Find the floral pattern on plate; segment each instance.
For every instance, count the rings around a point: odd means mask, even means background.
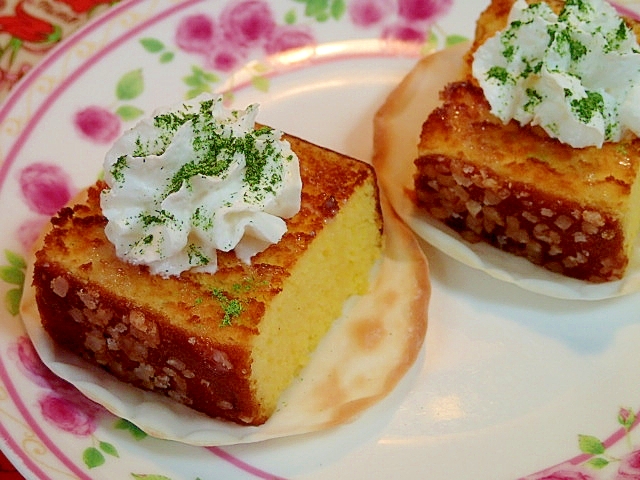
[[[227,1],[218,12],[207,9],[194,14],[176,15],[176,25],[171,38],[160,38],[154,34],[137,36],[131,40],[160,65],[170,65],[180,57],[186,58],[191,65],[182,77],[185,99],[220,88],[221,81],[248,62],[295,49],[318,45],[323,40],[318,34],[330,21],[357,29],[364,38],[375,34],[381,39],[398,41],[413,45],[415,50],[433,47],[439,40],[436,34],[426,35],[434,19],[448,11],[451,1],[417,2],[412,0],[384,1],[371,0],[318,2],[310,0],[279,2],[287,7],[277,17],[270,2],[262,0]],[[17,392],[9,393],[25,418],[19,421],[25,429],[32,429],[42,442],[40,448],[47,449],[62,463],[64,468],[80,478],[87,478],[104,469],[114,469],[114,464],[128,456],[126,443],[144,441],[148,436],[128,421],[116,418],[100,406],[87,399],[71,385],[52,374],[39,359],[28,337],[20,334],[4,346],[4,369],[19,372],[18,376],[6,375],[3,379],[12,391],[13,382],[29,383],[33,402],[26,402]],[[25,278],[26,257],[47,220],[71,199],[78,187],[73,174],[59,162],[41,158],[35,158],[23,166],[14,168],[24,217],[15,230],[11,248],[5,248],[4,265],[0,265],[0,279],[5,286],[5,315],[16,321]],[[113,142],[129,124],[145,114],[147,109],[137,103],[147,90],[146,72],[142,66],[121,73],[113,88],[114,98],[109,105],[93,103],[79,105],[70,119],[69,131],[73,131],[79,140],[103,148]],[[10,450],[36,479],[42,477],[50,467],[45,460],[10,442]],[[238,471],[258,477],[275,477],[217,448],[203,449]],[[269,90],[269,75],[277,73],[277,69],[257,63],[249,85],[264,92]],[[147,473],[138,470],[126,473],[132,478],[167,479],[174,478],[164,473]],[[63,451],[53,443],[53,437],[61,439],[75,438],[73,449]],[[128,458],[122,468],[126,469],[134,461]],[[232,101],[233,92],[225,90],[228,100]],[[124,440],[117,431],[129,432]],[[128,7],[124,7],[117,7],[126,15]],[[13,119],[6,119],[5,131]],[[193,0],[183,5],[201,3]]]
[[[246,84],[232,81],[235,70],[250,64],[250,88],[268,93],[275,67],[265,59],[289,47],[313,47],[343,36],[410,42],[416,52],[425,52],[460,41],[469,30],[443,27],[439,22],[454,8],[453,0],[331,0],[244,1],[222,2],[220,8],[202,8],[202,2],[192,0],[163,7],[136,0],[114,7],[50,59],[19,87],[0,116],[0,133],[7,139],[0,149],[3,162],[0,174],[0,193],[14,200],[17,220],[12,220],[10,238],[3,238],[0,277],[5,306],[1,314],[6,332],[0,333],[0,411],[9,421],[2,420],[0,432],[7,448],[24,472],[35,478],[46,478],[62,472],[81,478],[113,478],[119,474],[124,478],[206,478],[207,469],[217,468],[222,476],[277,478],[263,458],[243,450],[185,448],[171,445],[178,453],[198,457],[189,472],[172,472],[167,463],[142,460],[139,454],[147,449],[162,458],[170,448],[83,398],[74,389],[50,374],[39,362],[19,323],[17,309],[24,281],[25,256],[49,216],[68,201],[80,186],[79,173],[65,168],[61,162],[37,156],[12,164],[23,147],[28,156],[28,146],[13,143],[24,127],[31,128],[31,117],[41,118],[40,106],[55,99],[57,85],[76,79],[75,72],[89,70],[93,60],[121,42],[140,47],[153,61],[144,64],[177,69],[181,94],[185,99],[202,92],[224,91],[232,102],[234,89],[220,89],[223,85],[235,87]],[[619,427],[603,441],[591,434],[575,434],[576,444],[567,446],[567,451],[576,451],[576,457],[522,478],[542,480],[638,479],[638,445],[632,437],[638,422],[637,412],[622,407],[618,414]],[[105,148],[126,126],[148,111],[146,71],[141,67],[119,71],[113,85],[99,86],[114,93],[97,103],[81,100],[75,107],[73,115],[67,118],[67,129],[96,151]],[[162,36],[150,26],[164,18],[175,18],[170,36]],[[88,57],[66,71],[64,56],[72,53]],[[98,175],[99,164],[92,164],[82,178]],[[23,103],[27,112],[13,115],[12,107]],[[243,14],[227,22],[226,18],[239,7]],[[113,34],[109,39],[94,35],[102,29]],[[86,37],[97,43],[77,48]],[[31,441],[38,445],[36,451],[26,446]],[[127,16],[133,10],[136,21]],[[69,441],[70,449],[60,448]],[[340,34],[331,33],[340,26]]]

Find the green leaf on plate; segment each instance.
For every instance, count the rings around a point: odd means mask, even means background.
[[[346,11],[346,2],[343,0],[333,0],[331,4],[331,16],[336,20],[340,20]]]
[[[187,86],[198,87],[204,84],[202,78],[196,75],[191,75],[183,78],[183,81]]]
[[[446,46],[452,46],[467,41],[467,37],[461,35],[457,35],[453,34],[454,35],[448,35],[445,40]]]
[[[101,441],[99,445],[100,450],[105,453],[114,457],[119,457],[119,454],[116,448],[113,444],[107,442]]]
[[[602,469],[608,466],[610,462],[606,459],[601,457],[594,457],[587,462],[587,465],[595,469]]]
[[[162,53],[159,58],[160,63],[168,63],[172,61],[175,55],[173,52],[167,51],[163,53]]]
[[[598,455],[604,453],[606,449],[603,443],[597,438],[593,436],[587,435],[578,435],[578,441],[580,450],[584,453],[595,455]]]
[[[14,288],[7,291],[5,295],[5,306],[8,312],[13,316],[15,316],[19,314],[20,303],[21,301],[23,290],[22,288]]]
[[[22,286],[24,283],[25,275],[23,270],[12,265],[0,266],[0,279],[5,282],[15,285]]]
[[[266,92],[269,90],[270,82],[268,78],[264,76],[259,75],[257,76],[252,77],[251,82],[252,86],[258,90],[262,92]]]
[[[219,81],[219,78],[215,73],[206,71],[199,67],[193,65],[192,70],[195,75],[196,75],[209,83],[213,83]]]
[[[285,24],[290,25],[295,24],[297,20],[297,15],[295,10],[292,9],[285,13],[284,20]]]
[[[421,54],[426,55],[435,51],[438,47],[438,36],[431,30],[427,33],[427,37],[424,43],[421,48]]]
[[[136,440],[141,440],[147,437],[147,434],[142,430],[132,423],[125,419],[118,419],[114,426],[116,429],[128,431],[133,437]]]
[[[265,73],[269,71],[270,67],[264,63],[260,62],[258,62],[253,65],[252,66],[252,70],[257,73]]]
[[[116,86],[116,95],[119,100],[130,100],[139,96],[144,91],[144,81],[142,71],[142,69],[137,69],[126,73],[121,77]]]
[[[20,255],[16,253],[9,250],[5,250],[5,256],[8,262],[12,265],[16,267],[21,269],[25,269],[26,267],[26,263],[23,257]]]
[[[151,53],[156,53],[161,51],[165,48],[164,43],[157,39],[148,37],[140,40],[140,42],[144,49]]]
[[[318,17],[327,16],[327,11],[329,7],[329,0],[306,0],[306,4],[305,13],[306,16],[318,19]]]
[[[134,120],[144,114],[144,111],[137,107],[130,105],[123,105],[118,107],[115,113],[121,118],[126,121]]]
[[[183,81],[187,86],[192,87],[187,96],[188,98],[192,98],[203,92],[211,92],[210,84],[218,81],[219,77],[215,74],[211,72],[208,72],[197,66],[192,66],[192,72],[190,75],[183,77]]]
[[[210,89],[207,87],[203,87],[201,88],[196,88],[188,90],[185,95],[185,98],[189,100],[194,98],[203,93],[210,93]]]
[[[83,460],[86,466],[91,469],[101,466],[105,463],[105,457],[97,448],[93,447],[88,447],[83,453]]]

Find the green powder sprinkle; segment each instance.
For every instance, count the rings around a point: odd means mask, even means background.
[[[149,154],[148,147],[149,146],[143,145],[142,141],[140,137],[137,137],[135,141],[135,147],[132,153],[133,158],[134,157],[143,157]]]
[[[187,253],[189,260],[189,265],[209,265],[210,260],[201,250],[201,249],[192,244],[190,244],[187,249]]]
[[[124,182],[124,171],[127,167],[128,169],[127,156],[125,155],[119,157],[112,167],[110,172],[112,176],[116,182]]]
[[[145,212],[139,214],[139,218],[144,227],[148,227],[152,225],[165,224],[168,222],[175,222],[176,218],[169,212],[165,210],[155,211],[155,214],[143,213]]]
[[[198,207],[194,212],[191,218],[192,224],[196,227],[206,231],[213,228],[213,216],[208,214],[202,207]]]
[[[529,88],[525,90],[528,100],[526,104],[525,104],[523,108],[525,112],[532,113],[538,105],[542,102],[543,98],[535,89]]]
[[[509,62],[513,60],[514,56],[515,56],[516,48],[514,45],[509,45],[503,50],[502,54],[505,59]]]
[[[573,111],[581,122],[588,124],[596,114],[604,115],[604,100],[601,94],[597,92],[588,91],[585,97],[578,99],[571,100],[571,106]]]
[[[629,28],[622,19],[617,29],[611,34],[606,36],[607,43],[605,46],[605,52],[607,53],[618,50],[621,46],[623,42],[627,40],[631,33]]]
[[[221,326],[228,326],[232,325],[232,320],[240,315],[244,310],[240,301],[236,299],[230,299],[224,291],[218,288],[214,288],[212,291],[212,295],[219,303],[224,313],[223,318],[221,322]]]
[[[510,82],[514,82],[506,68],[497,66],[493,66],[488,70],[487,75],[487,79],[494,79],[498,81],[503,84]]]

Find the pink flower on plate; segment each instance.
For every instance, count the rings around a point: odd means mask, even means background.
[[[369,27],[378,24],[386,18],[386,17],[394,12],[394,3],[390,0],[353,0],[349,5],[348,10],[352,23],[357,26],[362,27]]]
[[[81,110],[76,113],[73,120],[76,128],[82,136],[97,143],[106,144],[113,142],[120,133],[120,120],[118,116],[102,107],[98,106],[90,106]]]
[[[623,458],[620,463],[617,474],[615,478],[617,480],[640,480],[640,450],[635,450]]]
[[[315,38],[310,30],[301,26],[284,25],[276,27],[264,46],[266,53],[270,54],[274,54],[295,48],[299,48],[315,44]]]
[[[42,362],[34,348],[30,338],[21,335],[8,349],[9,356],[13,359],[22,373],[36,385],[45,389],[45,393],[41,395],[38,401],[43,417],[51,424],[75,435],[85,436],[95,432],[98,415],[104,412],[103,408],[83,395],[70,383],[58,377]]]
[[[25,221],[20,225],[17,231],[17,237],[24,251],[31,251],[36,241],[39,237],[44,227],[48,220],[48,217],[38,216],[37,218],[33,218]]]
[[[36,385],[49,388],[57,377],[44,365],[35,350],[29,338],[25,336],[21,336],[17,340],[10,348],[9,353],[16,362],[21,371]]]
[[[206,53],[213,48],[214,43],[216,36],[216,26],[212,18],[204,14],[197,14],[184,18],[179,24],[176,33],[176,42],[178,46],[186,52],[199,53]]]
[[[536,475],[532,477],[527,477],[528,479],[533,480],[595,480],[593,476],[587,472],[581,469],[560,468],[552,472],[546,472],[540,475]]]
[[[43,363],[35,350],[31,341],[28,337],[22,336],[10,347],[9,352],[11,356],[16,362],[21,372],[31,381],[38,386],[69,395],[79,395],[76,389],[70,384],[56,375]]]
[[[427,21],[438,15],[446,12],[451,6],[454,0],[398,0],[398,12],[399,16],[411,22]]]
[[[231,42],[227,40],[222,40],[213,45],[205,58],[205,64],[207,67],[225,72],[229,72],[238,67],[247,57],[247,49],[236,46]]]
[[[633,427],[634,424],[638,418],[636,414],[631,410],[627,408],[622,407],[619,411],[618,416],[618,422],[627,430]]]
[[[262,45],[270,37],[276,26],[272,11],[269,6],[268,2],[260,0],[242,0],[234,2],[228,4],[220,14],[219,23],[222,30],[227,40],[240,47],[252,47]]]
[[[67,174],[58,165],[42,162],[38,162],[24,168],[20,173],[19,178],[19,183],[22,194],[29,208],[35,212],[49,216],[53,215],[69,201],[71,197],[71,183]]]
[[[85,403],[75,401],[75,399],[61,396],[55,393],[50,393],[43,396],[39,401],[40,408],[44,418],[53,425],[63,430],[79,436],[86,436],[91,434],[97,429],[96,414],[95,409],[87,408]]]
[[[415,42],[420,43],[426,40],[424,29],[420,29],[404,23],[397,23],[386,27],[383,31],[381,35],[383,39],[394,40],[398,40],[406,42]]]

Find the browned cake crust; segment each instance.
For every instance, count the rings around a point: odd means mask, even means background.
[[[87,201],[64,209],[52,221],[52,227],[36,257],[33,282],[43,327],[58,344],[105,368],[120,379],[142,388],[161,392],[176,400],[213,417],[221,417],[241,423],[262,424],[270,414],[252,399],[250,349],[252,338],[259,334],[259,323],[269,302],[278,295],[292,267],[304,253],[318,232],[338,213],[355,189],[375,177],[372,167],[293,137],[284,136],[301,159],[302,203],[300,212],[288,221],[288,231],[280,242],[254,257],[251,266],[240,262],[233,253],[218,252],[219,271],[214,275],[186,272],[179,277],[163,278],[149,274],[147,268],[122,262],[116,257],[114,248],[104,235],[105,220],[100,209],[99,196],[104,184],[100,182],[89,189]],[[241,313],[231,319],[230,325],[222,326],[229,314],[228,305],[236,299],[244,305]],[[378,209],[379,227],[382,231],[382,216]]]
[[[621,146],[609,144],[600,149],[575,149],[512,122],[505,127],[492,115],[480,89],[462,81],[449,85],[443,93],[443,105],[434,111],[424,124],[415,179],[416,200],[419,206],[463,235],[466,240],[473,242],[482,240],[557,272],[573,277],[597,282],[620,278],[628,262],[625,250],[624,213],[629,210],[628,198],[640,165],[640,141],[636,139]],[[598,192],[611,204],[605,207],[585,198],[585,191]],[[553,158],[558,161],[552,166],[544,158]]]
[[[630,216],[632,191],[640,166],[640,142],[636,137],[628,138],[617,144],[606,144],[600,149],[594,147],[577,149],[550,138],[538,127],[521,127],[514,121],[504,125],[493,115],[481,89],[467,76],[463,75],[460,82],[449,84],[441,94],[443,104],[431,113],[422,127],[414,182],[417,205],[458,232],[469,242],[484,241],[548,269],[575,278],[598,283],[622,278],[629,261],[629,253],[635,230]],[[504,25],[514,0],[494,0],[478,21],[474,48]],[[562,2],[550,1],[558,9]]]

